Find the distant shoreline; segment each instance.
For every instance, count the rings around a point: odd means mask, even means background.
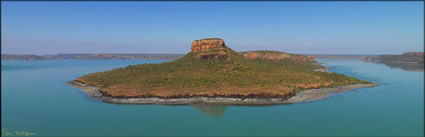
[[[103,96],[98,87],[92,86],[82,83],[73,80],[73,81],[68,82],[68,85],[82,90],[88,94],[93,98],[105,102],[109,103],[126,104],[152,104],[175,105],[184,105],[200,103],[215,104],[241,105],[268,105],[289,104],[301,102],[305,102],[317,100],[321,99],[327,96],[328,93],[342,92],[360,88],[373,87],[378,85],[376,84],[360,84],[346,85],[334,88],[309,89],[296,93],[296,95],[289,98],[247,98],[243,99],[241,98],[219,97],[197,97],[181,98],[177,98],[165,99],[156,97],[142,98],[115,98],[111,97]]]
[[[134,60],[143,60],[141,59],[148,60],[162,59],[173,60],[179,58],[185,55],[186,54],[171,54],[173,53],[166,54],[168,53],[159,54],[151,53],[153,54],[143,53],[97,53],[99,54],[91,53],[83,53],[81,54],[74,53],[70,54],[66,54],[46,55],[20,54],[2,54],[1,57],[2,60],[47,60],[68,59],[91,60],[95,60],[106,59],[111,60],[115,59]],[[348,55],[350,54],[345,55],[335,54],[337,55],[323,54],[301,54],[304,55],[308,55],[313,56],[317,58],[322,58],[345,59],[360,59],[364,57],[371,56],[373,55]],[[245,51],[248,52],[250,51]],[[242,53],[244,52],[239,52]]]
[[[90,60],[102,60],[100,59],[117,60],[121,59],[128,60],[160,60],[158,59],[173,60],[181,57],[185,54],[142,54],[144,53],[136,54],[118,54],[103,53],[99,54],[68,54],[46,55],[40,55],[18,54],[2,54],[1,56],[1,60],[50,60],[65,59],[69,59]]]

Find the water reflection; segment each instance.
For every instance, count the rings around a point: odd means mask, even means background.
[[[424,64],[420,63],[410,63],[402,62],[404,63],[392,62],[371,62],[374,63],[379,64],[383,64],[391,68],[399,68],[406,71],[424,71]]]
[[[199,103],[195,104],[192,104],[192,107],[196,110],[200,111],[202,114],[213,117],[219,117],[223,116],[225,111],[230,107],[232,106],[235,107],[267,107],[281,105],[288,105],[286,104],[279,104],[261,105],[233,105],[217,104]]]
[[[229,107],[227,105],[215,104],[209,104],[201,103],[199,104],[195,104],[191,105],[194,106],[192,107],[204,114],[209,116],[216,117],[220,117],[224,114],[225,110]]]
[[[390,67],[391,68],[400,68],[407,71],[424,71],[424,64],[410,63],[381,63],[384,64]]]

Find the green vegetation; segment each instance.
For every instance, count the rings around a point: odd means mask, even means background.
[[[133,89],[137,92],[145,93],[150,92],[172,91],[176,93],[185,91],[185,93],[208,92],[216,92],[234,94],[232,93],[255,92],[266,92],[275,93],[284,92],[288,93],[310,88],[335,87],[348,84],[370,83],[340,74],[314,71],[314,69],[323,68],[323,67],[313,62],[301,61],[297,61],[289,59],[276,60],[254,59],[250,60],[242,56],[236,52],[228,48],[220,49],[213,49],[206,52],[190,52],[183,57],[174,61],[157,64],[130,65],[124,68],[120,68],[104,72],[99,72],[86,75],[80,78],[89,83],[94,83],[104,89],[115,86],[127,89]],[[276,51],[265,51],[268,52],[278,52]]]

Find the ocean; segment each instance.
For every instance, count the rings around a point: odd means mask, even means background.
[[[1,60],[1,112],[2,136],[14,134],[18,133],[32,133],[37,136],[195,136],[199,135],[216,136],[424,136],[424,71],[410,71],[397,68],[392,68],[382,64],[367,63],[353,59],[318,59],[319,62],[328,67],[330,71],[377,83],[379,86],[371,88],[362,88],[340,93],[334,93],[323,99],[310,102],[303,102],[289,105],[257,106],[195,105],[142,105],[114,104],[106,103],[92,99],[85,93],[79,89],[66,85],[68,81],[89,73],[104,71],[135,64],[156,63],[166,62],[168,60],[40,60],[34,61],[12,60]]]

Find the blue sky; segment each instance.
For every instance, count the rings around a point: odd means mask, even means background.
[[[424,2],[418,2],[2,2],[1,13],[2,24],[1,31],[2,54],[46,54],[69,53],[186,53],[190,51],[191,41],[209,37],[216,37],[223,38],[228,46],[237,51],[260,50],[276,50],[294,53],[313,54],[398,54],[409,51],[424,51]]]

